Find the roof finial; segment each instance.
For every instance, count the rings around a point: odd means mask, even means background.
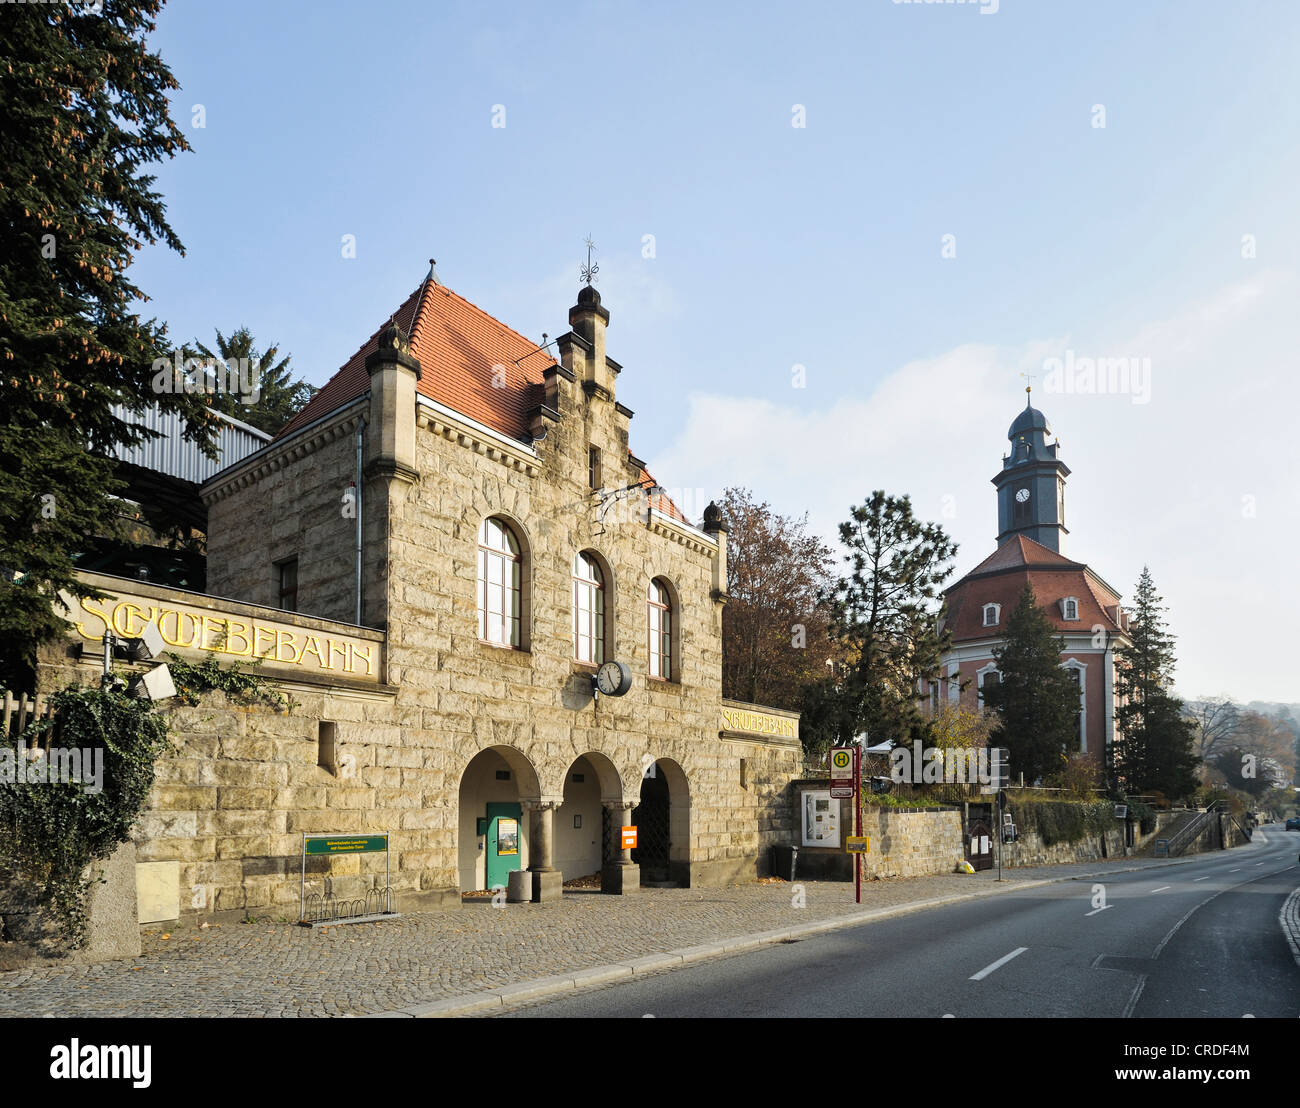
[[[1032,390],[1032,381],[1036,375],[1022,373],[1019,375],[1026,379],[1030,382],[1025,389],[1027,396],[1026,408],[1032,407],[1030,398]]]
[[[435,259],[431,258],[429,260],[430,269],[426,279],[433,282],[434,284],[442,286],[435,269],[436,263]]]
[[[580,279],[590,287],[596,282],[599,268],[598,263],[593,263],[592,256],[595,245],[589,234],[584,242],[587,248],[587,259],[586,264],[580,267]]]

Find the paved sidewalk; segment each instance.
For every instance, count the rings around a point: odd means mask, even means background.
[[[144,934],[142,957],[105,963],[0,973],[0,1016],[321,1016],[432,1013],[444,1002],[491,990],[628,961],[770,931],[776,931],[944,898],[993,895],[1032,883],[1183,863],[1192,860],[1134,859],[1015,869],[1000,886],[993,872],[865,882],[862,905],[855,904],[851,882],[802,882],[806,905],[793,907],[794,884],[775,882],[705,889],[644,889],[630,898],[567,889],[560,904],[492,906],[488,900],[467,901],[459,911],[411,914],[392,921],[311,930],[285,922],[234,923],[207,929],[150,930]]]

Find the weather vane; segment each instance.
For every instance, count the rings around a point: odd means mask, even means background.
[[[599,268],[598,264],[593,262],[592,255],[595,245],[589,234],[585,241],[587,249],[587,259],[586,264],[580,267],[580,279],[590,286],[596,282]]]
[[[1031,394],[1032,386],[1032,382],[1036,375],[1021,372],[1019,375],[1030,383],[1026,387],[1026,392]]]

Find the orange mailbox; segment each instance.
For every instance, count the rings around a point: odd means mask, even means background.
[[[625,850],[634,849],[637,847],[637,826],[623,826],[621,829],[621,848]]]

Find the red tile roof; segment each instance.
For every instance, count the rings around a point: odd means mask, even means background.
[[[1031,539],[1017,534],[1004,543],[988,558],[969,573],[967,577],[1014,567],[1032,565],[1079,567],[1083,564],[1075,562]]]
[[[1015,536],[944,593],[947,607],[947,625],[955,642],[1001,636],[1006,631],[1006,622],[1028,583],[1039,605],[1057,631],[1090,631],[1098,625],[1112,632],[1123,630],[1114,617],[1121,598],[1084,563],[1075,562],[1023,536]],[[999,624],[995,627],[983,626],[983,608],[989,602],[1001,605]],[[1068,596],[1078,600],[1078,620],[1066,621],[1062,616],[1060,601]]]
[[[544,400],[543,371],[557,362],[534,343],[444,286],[426,279],[390,317],[410,338],[411,352],[420,362],[422,373],[417,392],[510,438],[529,442],[530,413]],[[355,400],[370,388],[364,359],[377,348],[378,337],[391,321],[385,320],[347,362],[276,435],[277,440]],[[652,506],[685,523],[685,517],[667,495],[655,494]],[[653,478],[642,469],[642,482],[653,486]]]
[[[651,507],[682,522],[690,523],[672,500],[662,491],[657,492],[650,492],[649,501]],[[657,484],[647,470],[643,468],[640,471],[640,482],[649,489],[658,488]]]

